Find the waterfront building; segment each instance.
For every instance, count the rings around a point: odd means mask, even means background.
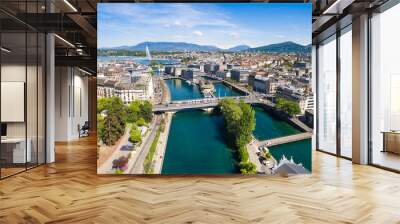
[[[187,80],[188,80],[192,81],[194,76],[193,70],[191,69],[182,69],[181,76],[183,78]]]
[[[115,84],[113,95],[116,96],[120,97],[125,104],[129,104],[131,102],[135,100],[152,100],[154,96],[154,90],[153,81],[151,76],[142,76],[141,79],[134,83],[122,83],[122,82]]]
[[[164,70],[165,74],[169,75],[173,75],[174,71],[174,67],[172,66],[165,66],[165,72]]]
[[[205,64],[203,67],[203,71],[206,73],[210,73],[211,71],[211,64],[207,63],[209,64]]]
[[[304,118],[305,118],[304,122],[310,127],[313,127],[314,123],[314,113],[312,109],[306,109],[305,112]]]
[[[173,75],[177,77],[181,76],[182,72],[182,67],[175,67]]]
[[[265,93],[269,93],[269,86],[271,82],[271,80],[267,77],[259,75],[255,75],[257,76],[254,76],[253,85],[253,90],[257,92]]]
[[[98,77],[97,80],[97,98],[105,97],[105,93],[104,84],[105,81],[104,78],[102,78]]]
[[[216,71],[216,76],[217,78],[226,79],[228,76],[227,77],[228,71],[218,71],[217,73]]]
[[[115,84],[118,82],[114,80],[105,80],[104,85],[104,97],[112,97],[114,96],[114,92]]]
[[[248,85],[253,88],[254,91],[254,82],[256,74],[257,73],[251,73],[250,75],[249,73],[248,81]]]
[[[216,72],[220,70],[220,65],[216,64],[213,64],[211,67],[211,73],[215,74]]]
[[[314,106],[314,100],[312,95],[308,95],[306,94],[302,91],[292,86],[285,85],[281,85],[277,87],[276,92],[276,97],[280,98],[279,97],[294,101],[298,103],[300,107],[301,113],[304,114],[306,110],[313,110]]]
[[[310,63],[302,61],[298,61],[294,63],[293,68],[296,69],[309,69],[311,67],[310,64]]]
[[[200,65],[198,64],[191,64],[187,66],[188,68],[195,69],[200,69]]]
[[[247,82],[248,80],[249,72],[244,70],[240,70],[234,69],[235,70],[231,70],[231,79],[232,79],[238,82]]]
[[[220,65],[216,64],[215,64],[207,63],[209,64],[205,64],[204,67],[204,72],[208,74],[211,73],[215,74],[217,72],[220,70]]]
[[[131,74],[127,73],[129,74],[121,74],[119,78],[119,81],[122,83],[132,83],[132,78]]]

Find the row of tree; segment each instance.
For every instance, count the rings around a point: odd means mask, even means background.
[[[251,141],[252,137],[252,133],[255,128],[255,113],[252,107],[248,104],[243,101],[238,102],[232,99],[224,99],[220,101],[219,105],[225,120],[226,127],[229,137],[234,141],[234,145],[238,153],[240,173],[245,174],[254,174],[257,172],[255,164],[249,161],[249,156],[246,145]]]
[[[141,142],[140,130],[137,129],[137,126],[142,126],[151,121],[152,117],[152,104],[148,101],[141,101],[139,100],[133,101],[127,106],[123,104],[122,100],[118,97],[111,97],[109,98],[101,98],[97,100],[97,120],[98,140],[102,142],[107,145],[112,145],[124,134],[126,125],[128,123],[132,124],[131,126],[130,139],[133,143]]]

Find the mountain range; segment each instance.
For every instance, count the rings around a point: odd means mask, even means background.
[[[201,45],[189,43],[181,42],[143,42],[133,46],[122,46],[110,48],[100,48],[100,50],[118,50],[141,51],[145,51],[147,46],[150,51],[161,52],[167,52],[190,51],[209,51],[211,52],[220,51],[239,52],[244,51],[259,52],[282,53],[286,53],[290,52],[297,53],[307,53],[311,52],[311,45],[302,45],[290,41],[253,48],[246,45],[239,45],[228,49],[224,49],[209,45]]]

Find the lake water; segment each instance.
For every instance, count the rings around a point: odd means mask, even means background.
[[[113,61],[134,61],[141,64],[145,65],[149,65],[151,61],[144,57],[125,56],[98,56],[97,59],[98,62]],[[176,64],[180,62],[176,60],[162,59],[156,59],[152,61],[156,61],[158,63],[166,65],[169,64]]]

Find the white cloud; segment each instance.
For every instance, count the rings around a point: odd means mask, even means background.
[[[196,30],[192,33],[198,36],[202,36],[203,34],[201,31],[197,30]]]
[[[127,22],[138,23],[168,27],[177,26],[182,27],[193,28],[199,26],[226,27],[236,27],[236,25],[229,22],[229,18],[218,10],[207,8],[198,8],[185,4],[169,4],[163,5],[159,4],[158,7],[144,7],[143,4],[128,4],[118,3],[116,4],[104,4],[100,9],[103,14],[103,18],[109,14],[115,14],[115,12],[131,21],[125,21]],[[179,20],[175,19],[179,17]]]
[[[174,22],[173,25],[178,26],[182,26],[182,23],[178,20]]]

